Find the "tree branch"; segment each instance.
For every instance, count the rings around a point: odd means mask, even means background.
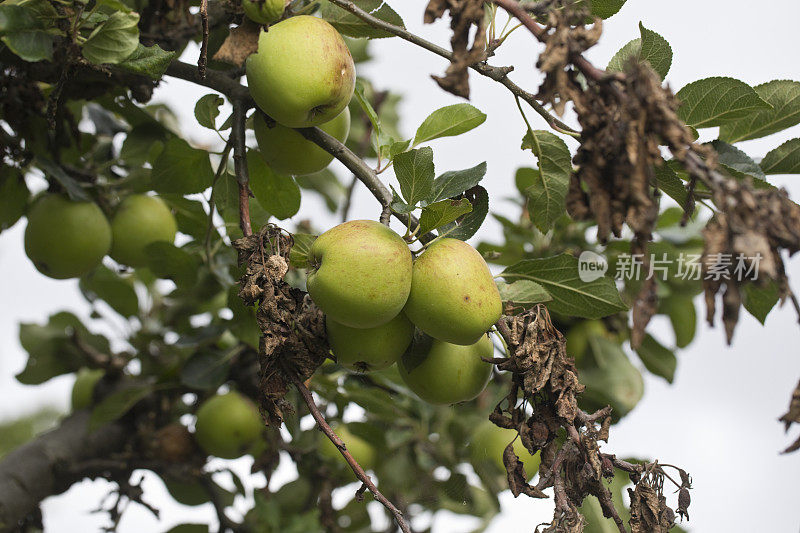
[[[557,130],[563,130],[570,133],[580,133],[567,125],[551,114],[537,101],[535,95],[524,90],[508,78],[508,73],[512,71],[514,67],[496,67],[483,62],[470,65],[471,69],[503,85],[513,94],[528,103],[534,111],[545,119],[550,127]],[[398,26],[391,24],[371,15],[357,6],[350,0],[330,0],[330,2],[351,13],[372,26],[382,29],[448,60],[452,61],[453,56],[452,52],[420,37]]]
[[[363,484],[362,488],[358,490],[363,494],[363,486],[369,489],[372,493],[377,501],[384,505],[385,508],[391,512],[401,530],[405,533],[411,533],[410,527],[405,520],[403,513],[380,492],[364,470],[353,457],[347,449],[345,443],[335,433],[325,419],[316,405],[309,390],[301,380],[295,378],[294,383],[304,400],[321,431],[325,434],[338,449],[356,476]]]
[[[86,410],[81,410],[66,418],[57,428],[38,437],[8,454],[0,464],[0,531],[10,531],[15,529],[17,524],[37,509],[40,502],[46,497],[63,492],[75,481],[74,476],[63,467],[96,458],[107,457],[112,453],[121,450],[131,435],[121,424],[113,423],[91,433],[87,432],[90,413]]]
[[[249,208],[249,199],[252,194],[249,187],[249,173],[246,160],[245,127],[247,104],[240,99],[235,98],[231,100],[233,107],[233,117],[230,141],[233,145],[233,151],[234,167],[239,190],[239,223],[244,236],[248,237],[252,235],[252,229]]]

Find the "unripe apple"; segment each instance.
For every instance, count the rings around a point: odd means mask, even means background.
[[[75,411],[91,406],[95,387],[99,380],[103,377],[104,373],[103,369],[97,369],[81,368],[77,373],[75,382],[74,382],[71,395],[72,410]]]
[[[355,66],[351,55],[341,35],[327,22],[314,16],[302,15],[289,18],[270,27],[268,32],[262,32],[259,37],[258,52],[249,56],[246,62],[246,74],[251,95],[261,110],[281,124],[294,128],[318,126],[333,119],[347,106],[353,94],[355,85]]]
[[[417,396],[428,403],[437,404],[451,404],[472,400],[484,390],[491,376],[492,364],[485,362],[481,358],[491,358],[493,354],[493,345],[488,335],[484,334],[477,342],[469,346],[452,344],[425,336],[418,336],[407,353],[398,361],[397,365],[401,378]]]
[[[263,422],[256,406],[247,398],[236,392],[232,392],[214,396],[204,402],[197,411],[197,418],[195,432],[195,438],[202,449],[209,454],[225,459],[232,459],[240,457],[248,452],[259,441],[263,427]]]
[[[477,465],[489,461],[497,467],[501,473],[507,471],[503,462],[503,454],[507,445],[514,439],[513,448],[515,453],[523,463],[528,479],[532,479],[538,471],[540,460],[539,452],[532,456],[525,447],[520,438],[515,438],[518,434],[513,430],[499,427],[486,420],[476,429],[469,444],[469,451],[472,462]]]
[[[206,503],[210,501],[210,495],[203,485],[198,482],[193,482],[183,481],[171,478],[164,478],[164,483],[170,495],[176,501],[187,506],[198,506]]]
[[[256,113],[254,124],[254,130],[260,153],[269,166],[277,173],[291,175],[303,175],[310,174],[323,170],[333,160],[333,156],[312,142],[306,139],[297,131],[277,123],[272,128],[268,125],[260,113]],[[350,126],[350,112],[348,107],[331,120],[319,126],[324,131],[342,142],[346,140]]]
[[[326,317],[326,328],[331,349],[339,364],[351,370],[359,372],[366,372],[383,369],[388,367],[399,359],[411,342],[414,332],[414,325],[401,313],[385,324],[372,328],[363,329],[353,328],[340,324]]]
[[[120,204],[111,224],[113,240],[110,256],[117,262],[134,267],[139,267],[147,264],[148,258],[145,248],[152,243],[161,241],[170,243],[174,241],[177,230],[177,224],[175,218],[166,203],[158,197],[137,194],[126,197]]]
[[[412,269],[412,258],[408,247],[401,237],[387,227],[375,221],[357,220],[341,224],[325,232],[312,244],[309,254],[307,289],[315,304],[334,321],[353,328],[373,328],[387,323],[399,314],[406,302],[411,285]]]
[[[94,202],[75,202],[57,194],[46,194],[35,203],[28,214],[28,224],[25,231],[24,244],[26,254],[40,273],[52,278],[59,279],[79,277],[87,273],[98,265],[111,246],[111,231],[108,221],[99,207]]]
[[[411,290],[404,311],[407,316],[420,330],[437,339],[454,344],[469,345],[476,343],[499,318],[502,311],[502,301],[492,275],[483,258],[472,246],[460,240],[445,238],[432,243],[414,263]]]
[[[355,435],[348,430],[346,426],[340,426],[333,428],[335,432],[344,442],[347,449],[356,461],[366,470],[373,469],[377,463],[377,454],[375,448],[367,441]],[[322,439],[319,449],[320,454],[326,459],[339,466],[344,466],[349,468],[346,461],[337,447],[323,434],[319,437]]]
[[[301,476],[296,479],[285,484],[278,489],[274,494],[274,500],[279,506],[282,513],[289,515],[300,514],[307,506],[312,495],[312,488],[311,484],[306,478]]]
[[[283,13],[285,6],[285,0],[242,0],[242,6],[246,16],[253,21],[262,24],[270,24],[279,19]]]

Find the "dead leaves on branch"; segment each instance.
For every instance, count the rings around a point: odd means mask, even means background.
[[[258,42],[261,29],[258,25],[249,21],[246,17],[241,25],[231,29],[229,34],[223,43],[213,57],[214,60],[224,62],[239,67],[243,66],[248,56],[258,51]]]
[[[794,424],[800,424],[800,384],[799,382],[792,395],[788,412],[781,417],[780,421],[784,423],[786,432]],[[790,453],[800,449],[800,436],[798,439],[783,452],[785,453]]]
[[[490,416],[490,420],[500,427],[516,430],[522,442],[531,454],[540,452],[541,460],[537,485],[528,484],[526,470],[509,443],[503,455],[509,487],[515,497],[521,494],[536,498],[546,497],[544,489],[554,487],[555,511],[553,521],[537,531],[556,533],[580,532],[584,530],[585,520],[578,511],[585,498],[592,496],[597,498],[606,517],[612,518],[622,530],[626,530],[605,483],[615,476],[616,468],[628,472],[638,491],[635,510],[640,517],[638,522],[631,521],[632,531],[667,531],[674,522],[675,513],[666,504],[662,491],[665,475],[659,463],[633,464],[615,460],[615,456],[601,452],[599,442],[608,440],[611,420],[609,407],[588,415],[578,407],[578,398],[585,388],[579,382],[574,362],[567,354],[565,339],[553,325],[546,308],[541,304],[519,315],[501,318],[497,328],[508,346],[507,357],[493,360],[499,369],[512,373],[512,384],[509,394],[499,402]],[[680,469],[682,482],[680,488],[690,488],[687,475]],[[679,512],[686,510],[679,500]]]
[[[446,70],[443,77],[433,75],[432,77],[442,89],[455,95],[468,99],[470,95],[468,72],[470,65],[486,60],[486,21],[483,0],[430,0],[425,10],[424,22],[428,24],[444,16],[445,12],[449,11],[452,31],[451,45],[453,53],[451,63]]]
[[[233,242],[239,257],[239,264],[246,269],[240,281],[241,285],[239,295],[246,305],[257,306],[256,318],[261,334],[259,349],[259,377],[260,407],[269,423],[278,425],[282,422],[284,411],[292,408],[285,398],[289,388],[298,377],[302,381],[307,380],[326,358],[328,350],[323,314],[313,303],[305,292],[291,286],[283,280],[288,268],[289,253],[293,244],[293,239],[277,226],[268,223],[256,234]]]

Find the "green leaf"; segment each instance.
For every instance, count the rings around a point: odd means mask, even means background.
[[[435,179],[433,184],[431,198],[428,203],[438,202],[445,199],[454,197],[474,187],[482,180],[485,175],[487,166],[485,161],[473,167],[466,169],[454,171],[447,171]]]
[[[294,216],[299,210],[301,199],[301,191],[291,176],[280,175],[271,170],[259,153],[255,151],[248,151],[247,156],[248,167],[250,176],[250,186],[257,201],[265,210],[277,218],[283,220]]]
[[[605,19],[609,18],[618,12],[622,8],[626,1],[627,0],[591,0],[591,15]]]
[[[416,206],[410,205],[405,203],[400,196],[396,191],[393,186],[389,185],[392,191],[393,197],[390,206],[393,211],[397,213],[403,214],[407,214],[413,212],[416,208]]]
[[[46,177],[55,179],[63,188],[71,199],[75,201],[88,201],[90,199],[79,183],[65,172],[61,167],[44,155],[39,155],[35,156],[35,164],[44,172]]]
[[[131,282],[121,277],[106,267],[101,265],[81,279],[78,286],[86,298],[91,302],[98,300],[104,301],[119,314],[125,317],[132,317],[137,315],[139,310],[138,298]]]
[[[653,69],[663,80],[671,68],[673,53],[671,46],[661,35],[644,27],[640,21],[639,26],[641,37],[626,44],[612,59],[609,63],[607,70],[616,71],[623,71],[626,63],[633,57],[640,62],[648,62]]]
[[[325,201],[326,206],[331,213],[335,213],[346,193],[347,189],[339,180],[335,173],[328,168],[313,174],[301,176],[295,176],[295,181],[301,189],[314,191],[322,197]]]
[[[448,199],[433,203],[423,208],[420,220],[420,224],[419,235],[423,235],[437,228],[450,224],[463,215],[472,211],[472,206],[466,198],[456,200]]]
[[[788,141],[766,154],[760,165],[764,172],[769,175],[782,174],[800,174],[800,138],[796,138]]]
[[[677,365],[677,359],[674,353],[662,345],[654,338],[648,334],[644,338],[640,347],[636,350],[642,362],[649,372],[665,379],[668,383],[672,383]]]
[[[140,401],[153,392],[154,386],[147,384],[129,384],[131,385],[106,397],[94,408],[90,417],[88,428],[90,432],[118,419],[126,413],[135,405]]]
[[[720,130],[720,139],[728,143],[732,143],[764,137],[786,129],[800,123],[800,82],[788,80],[775,80],[754,87],[755,92],[765,101],[771,105],[773,109],[765,109],[752,112],[745,118],[723,125]]]
[[[779,290],[778,286],[774,281],[770,280],[765,286],[757,286],[751,283],[744,284],[742,291],[742,301],[745,309],[763,325],[767,316],[774,307],[779,302]]]
[[[420,202],[430,198],[434,180],[433,150],[427,146],[419,149],[399,154],[395,159],[394,166],[395,173],[398,180],[403,198],[410,205],[416,205]]]
[[[659,311],[665,314],[669,317],[675,336],[677,347],[684,348],[690,344],[695,337],[697,325],[697,321],[696,310],[691,296],[678,294],[673,294],[666,298],[662,298],[659,303]]]
[[[578,259],[567,253],[552,257],[539,259],[523,260],[505,269],[501,274],[504,279],[511,282],[521,279],[527,279],[542,285],[554,299],[547,306],[555,312],[571,316],[586,318],[601,318],[627,309],[621,298],[613,280],[604,276],[590,282],[584,282],[579,277]]]
[[[565,200],[572,170],[570,152],[563,140],[550,132],[539,130],[529,130],[523,138],[522,149],[531,149],[539,163],[539,169],[531,169],[535,174],[532,184],[526,188],[525,194],[529,200],[528,205],[528,210],[532,220],[538,229],[544,233],[550,230],[555,221],[564,214],[566,209]]]
[[[92,63],[98,64],[107,63],[114,64],[119,63],[133,54],[139,46],[139,33],[138,29],[139,15],[135,13],[128,13],[116,11],[108,19],[94,30],[83,44],[82,49],[83,56]]]
[[[418,128],[414,139],[413,146],[439,138],[460,135],[482,124],[486,119],[486,115],[473,106],[467,103],[460,103],[441,108],[430,114]]]
[[[120,68],[133,73],[149,77],[155,80],[159,79],[163,76],[171,61],[177,56],[177,52],[163,50],[156,44],[148,47],[139,43],[133,53],[128,56],[118,64]]]
[[[686,206],[688,195],[688,191],[675,171],[667,163],[663,163],[654,167],[654,171],[657,187],[677,202],[682,207]]]
[[[173,527],[165,533],[209,533],[209,527],[207,524],[191,523],[186,523],[184,524],[180,524]]]
[[[173,137],[167,141],[166,145],[154,164],[151,177],[154,190],[164,193],[177,193],[182,195],[202,192],[210,186],[214,175],[209,158],[209,153],[203,150],[193,148],[185,141],[177,137]]]
[[[91,334],[74,314],[61,312],[51,316],[45,325],[26,323],[20,324],[19,340],[22,346],[28,353],[28,359],[25,369],[15,377],[21,383],[29,385],[41,384],[55,376],[73,372],[86,365],[86,356],[78,350],[72,335],[78,335],[81,340],[99,351],[107,353],[110,348],[107,339],[101,336]]]
[[[382,158],[393,160],[399,154],[407,151],[411,144],[411,139],[401,141],[397,141],[390,139],[387,144],[384,144],[379,147],[379,153]]]
[[[710,143],[718,154],[718,161],[725,169],[728,173],[737,178],[743,179],[749,176],[757,180],[764,181],[766,177],[764,172],[759,165],[744,152],[733,146],[719,140],[715,140]]]
[[[21,218],[25,211],[30,194],[22,174],[14,168],[8,166],[4,166],[0,168],[0,232],[11,227]]]
[[[394,36],[393,34],[381,29],[374,27],[356,16],[333,4],[325,2],[320,11],[321,17],[330,23],[342,34],[356,38],[362,37],[371,38],[386,38]],[[383,0],[355,0],[353,3],[376,18],[402,28],[405,27],[401,17]]]
[[[11,51],[22,59],[29,62],[48,61],[53,61],[53,51],[54,35],[41,30],[31,30],[11,33],[4,35],[1,39],[8,47]]]
[[[447,225],[440,228],[440,235],[445,235],[448,237],[463,240],[465,241],[473,236],[480,228],[488,213],[489,209],[489,197],[486,189],[479,185],[470,190],[468,197],[472,206],[472,211],[468,213],[459,221]]]
[[[186,362],[180,372],[180,380],[182,384],[195,389],[214,391],[222,385],[226,380],[229,372],[230,358],[224,354],[213,351],[207,350],[195,353]]]
[[[308,265],[308,256],[310,252],[311,246],[318,236],[310,234],[300,234],[298,233],[293,235],[294,244],[290,252],[290,263],[297,268],[306,268]]]
[[[712,77],[693,82],[682,88],[675,96],[684,104],[678,110],[679,117],[688,125],[698,128],[703,128],[719,126],[731,121],[738,120],[760,110],[771,109],[770,104],[763,100],[753,88],[741,81],[727,77]]]
[[[512,283],[498,282],[497,285],[503,302],[509,302],[519,307],[527,308],[538,303],[548,302],[552,300],[552,296],[539,284],[533,281],[525,279],[521,279]]]
[[[216,130],[215,122],[220,113],[220,106],[224,104],[224,99],[216,93],[213,93],[202,96],[197,102],[194,109],[194,114],[199,124],[204,127],[209,129]]]
[[[365,88],[362,80],[358,79],[355,84],[354,95],[357,101],[368,118],[376,135],[380,139],[381,137],[381,124],[377,113],[369,101],[365,94]]]
[[[145,250],[148,257],[147,265],[154,274],[160,278],[172,279],[179,287],[191,287],[196,283],[197,279],[199,264],[198,258],[181,248],[177,247],[171,243],[160,241],[148,244]]]

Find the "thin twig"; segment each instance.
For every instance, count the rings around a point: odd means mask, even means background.
[[[513,71],[513,67],[499,67],[490,65],[484,62],[470,64],[470,68],[482,75],[500,83],[508,89],[511,93],[527,102],[538,114],[544,118],[551,127],[573,133],[579,133],[552,115],[536,99],[535,95],[524,90],[508,78],[508,73]],[[374,27],[382,29],[409,42],[451,61],[453,57],[452,52],[420,37],[400,27],[381,20],[358,7],[350,0],[330,0],[330,2],[351,13]]]
[[[201,0],[200,7],[200,13],[202,28],[202,40],[200,54],[198,61],[198,72],[201,79],[205,78],[207,62],[207,55],[209,35],[208,3],[208,0]]]
[[[233,145],[233,155],[235,172],[239,190],[239,223],[244,236],[247,237],[252,235],[252,228],[249,209],[249,200],[251,193],[249,186],[249,175],[246,158],[245,129],[246,107],[244,103],[237,99],[232,100],[233,112],[232,129],[230,139]]]
[[[207,227],[204,246],[206,251],[206,256],[210,266],[211,263],[211,237],[213,230],[213,218],[215,210],[215,199],[216,185],[223,171],[227,168],[229,156],[233,146],[231,139],[229,139],[224,149],[216,172],[213,181],[209,201],[209,210]]]
[[[310,391],[299,378],[295,378],[294,384],[300,393],[309,409],[319,428],[338,449],[356,476],[372,493],[376,500],[383,504],[385,508],[391,512],[401,530],[405,533],[411,533],[411,530],[404,517],[402,512],[381,493],[364,470],[353,457],[347,449],[345,443],[335,433],[325,419],[316,404]],[[359,490],[363,495],[363,490]]]

